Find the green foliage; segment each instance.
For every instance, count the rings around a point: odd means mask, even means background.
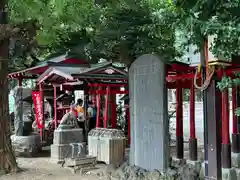
[[[175,20],[175,15],[168,4],[164,0],[159,3],[149,2],[145,0],[130,0],[105,1],[96,3],[91,0],[82,1],[80,0],[46,0],[36,1],[24,0],[20,3],[16,0],[9,0],[10,19],[13,24],[20,23],[32,20],[36,21],[39,26],[36,37],[39,48],[34,50],[34,55],[40,57],[44,57],[49,54],[54,53],[64,53],[68,51],[73,55],[77,55],[83,58],[97,62],[99,58],[130,64],[135,58],[144,53],[153,53],[161,55],[164,60],[172,60],[176,56],[181,54],[176,52],[174,45],[175,41],[175,31],[172,24]]]
[[[215,55],[223,54],[226,58],[230,59],[232,55],[239,55],[240,49],[238,45],[240,42],[239,38],[240,32],[240,22],[239,15],[240,1],[238,0],[231,1],[209,0],[195,0],[191,1],[183,0],[177,0],[174,5],[175,11],[179,16],[177,24],[180,29],[185,33],[186,37],[190,43],[199,45],[198,46],[200,50],[203,45],[203,39],[210,35],[216,35],[215,44],[212,48]]]
[[[174,20],[174,15],[166,5],[165,1],[161,1],[157,4],[153,4],[143,0],[138,1],[134,0],[126,1],[128,0],[119,0],[117,4],[115,3],[110,3],[105,6],[103,13],[103,19],[100,24],[99,32],[97,34],[96,42],[101,49],[100,51],[104,51],[108,59],[129,64],[135,59],[139,56],[145,53],[152,53],[160,55],[166,60],[173,60],[177,53],[174,47],[175,37],[175,32],[171,22],[175,21]]]

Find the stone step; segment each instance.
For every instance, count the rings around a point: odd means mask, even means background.
[[[64,165],[67,166],[85,166],[83,165],[91,166],[95,166],[96,164],[96,157],[90,156],[86,156],[86,157],[70,158],[66,158],[65,161]]]

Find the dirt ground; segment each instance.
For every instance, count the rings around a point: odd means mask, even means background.
[[[0,176],[0,180],[80,180],[78,179],[85,180],[96,180],[100,179],[99,176],[95,175],[98,173],[92,173],[89,175],[80,175],[80,173],[73,174],[69,169],[62,168],[61,165],[51,163],[49,157],[37,157],[35,158],[19,158],[17,159],[19,167],[23,170],[22,171],[16,174],[10,174],[2,176]],[[100,170],[104,168],[103,164],[98,170],[95,170],[95,172]]]
[[[100,164],[97,165],[97,169],[88,171],[91,172],[84,175],[80,175],[80,173],[73,174],[69,169],[63,168],[58,164],[51,163],[49,158],[50,154],[51,153],[44,151],[46,152],[40,155],[42,157],[30,158],[18,158],[17,161],[19,166],[22,170],[22,171],[16,174],[9,174],[4,176],[0,176],[0,180],[80,180],[78,179],[85,180],[96,180],[103,179],[97,174],[100,174],[105,171],[106,165]],[[171,149],[171,153],[174,157],[176,151],[175,147]],[[188,150],[185,150],[185,158],[188,158]],[[199,157],[203,155],[201,155],[202,148],[201,147],[198,151],[199,153]]]

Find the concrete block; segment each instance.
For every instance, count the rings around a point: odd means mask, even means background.
[[[240,168],[240,153],[231,153],[232,162],[232,166],[236,168]]]
[[[96,129],[91,131],[88,136],[88,145],[89,155],[97,158],[98,161],[102,161],[106,163],[107,164],[113,164],[118,165],[122,163],[124,159],[125,147],[126,140],[124,135],[122,131],[114,129],[104,129],[100,128],[102,129]]]
[[[83,130],[79,128],[74,128],[76,129],[57,129],[54,131],[54,135],[53,144],[63,144],[78,143],[82,142],[84,138],[83,135]]]
[[[222,168],[222,180],[237,180],[237,174],[235,169],[234,168],[228,169]]]

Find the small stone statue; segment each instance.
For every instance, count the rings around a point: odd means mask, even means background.
[[[77,121],[76,114],[76,110],[75,105],[71,105],[70,107],[70,111],[65,114],[62,118],[59,125],[59,128],[62,128],[64,126],[72,126],[72,128],[77,128],[79,127]]]

